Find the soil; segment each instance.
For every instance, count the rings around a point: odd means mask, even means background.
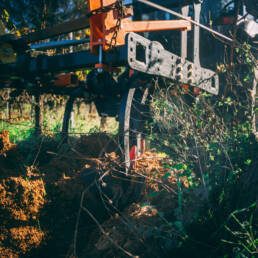
[[[102,133],[85,136],[75,140],[70,139],[68,144],[62,144],[51,140],[38,144],[39,148],[35,152],[33,166],[24,166],[28,153],[9,141],[9,135],[8,131],[1,131],[0,137],[0,257],[127,257],[131,253],[145,257],[154,251],[150,249],[156,240],[152,238],[154,229],[160,225],[164,224],[164,219],[172,216],[177,203],[176,182],[176,175],[169,174],[169,169],[164,166],[164,158],[154,152],[148,152],[138,158],[134,170],[130,171],[130,175],[125,175],[123,164],[118,154],[119,150],[115,138]]]

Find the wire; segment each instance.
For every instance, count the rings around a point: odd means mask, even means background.
[[[234,40],[233,39],[228,37],[223,34],[208,27],[195,21],[188,17],[178,13],[174,11],[157,4],[151,2],[147,0],[137,0],[137,1],[145,4],[160,10],[171,14],[187,21],[191,22],[191,23],[200,27],[203,29],[208,31],[222,38],[228,40],[226,41],[234,42]]]

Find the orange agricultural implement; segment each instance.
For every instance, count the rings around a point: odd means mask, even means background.
[[[62,133],[67,137],[69,126],[69,121],[73,105],[76,98],[86,98],[95,103],[98,112],[102,117],[110,116],[117,117],[119,124],[119,138],[122,148],[126,171],[135,163],[134,159],[145,150],[144,138],[145,122],[148,118],[149,94],[153,87],[153,82],[160,76],[181,84],[184,93],[192,92],[198,95],[202,90],[214,94],[218,94],[219,81],[216,73],[210,69],[201,67],[199,56],[200,35],[199,27],[206,27],[200,23],[201,0],[154,0],[150,3],[146,0],[88,0],[88,10],[85,10],[85,15],[77,19],[19,37],[12,35],[0,35],[0,81],[9,82],[0,86],[27,90],[38,98],[40,94],[49,93],[69,96],[64,115]],[[68,40],[61,35],[90,27],[90,36],[78,40],[74,39]],[[51,56],[43,51],[50,49],[57,49],[69,47],[69,51]],[[167,35],[173,44],[177,45],[174,50],[171,46],[161,43],[163,35]],[[75,73],[78,70],[84,70],[88,77],[79,81]],[[70,50],[81,44],[88,44],[89,49],[71,52]],[[40,41],[58,36],[62,39],[57,41],[39,42]],[[164,11],[169,15],[161,17],[157,9]],[[169,9],[175,7],[181,10],[181,14]],[[181,19],[170,19],[171,15],[179,17]],[[217,35],[218,33],[207,27],[205,28]],[[144,13],[146,19],[141,19]],[[190,36],[192,41],[188,45]],[[36,116],[40,115],[37,109]],[[175,90],[173,94],[179,94]],[[37,117],[35,121],[41,121]]]

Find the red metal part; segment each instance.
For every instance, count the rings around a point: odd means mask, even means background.
[[[133,146],[132,147],[129,154],[132,167],[135,168],[136,161],[134,160],[136,160],[137,152],[137,148],[135,145]]]
[[[59,74],[55,76],[56,78],[56,80],[54,82],[54,86],[63,87],[68,86],[77,87],[79,83],[77,75],[73,73],[69,73],[67,74]]]
[[[196,95],[200,95],[202,93],[200,88],[196,87],[193,87],[193,94]]]
[[[89,12],[94,14],[90,18],[91,40],[90,45],[90,49],[92,53],[98,53],[98,46],[102,45],[104,51],[108,51],[112,47],[111,44],[117,47],[125,44],[125,39],[126,35],[130,32],[145,32],[149,31],[172,30],[176,29],[185,30],[191,30],[192,27],[190,22],[185,20],[155,21],[131,21],[131,19],[127,17],[121,18],[119,25],[117,28],[119,16],[118,18],[119,13],[117,9],[113,8],[105,12],[98,12],[95,14],[93,12],[101,8],[109,7],[115,4],[117,0],[89,0],[88,3]],[[117,31],[115,42],[112,42],[112,38]]]

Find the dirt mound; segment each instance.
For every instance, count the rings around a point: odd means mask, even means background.
[[[24,173],[24,171],[22,171],[22,164],[21,162],[23,158],[21,154],[19,153],[17,145],[10,142],[9,135],[9,131],[4,130],[0,132],[0,179],[12,176],[18,176]]]
[[[45,201],[44,197],[45,193],[44,182],[40,179],[27,179],[11,177],[7,179],[0,181],[0,216],[14,220],[23,221],[36,220],[38,214],[40,210],[43,206]]]
[[[23,157],[19,151],[17,145],[10,142],[8,131],[2,131],[0,134],[0,212],[0,219],[1,223],[0,228],[0,257],[18,257],[34,248],[37,248],[41,243],[45,234],[39,227],[39,219],[41,210],[45,203],[45,186],[38,171],[28,167],[27,170],[23,164]]]
[[[164,166],[164,159],[155,152],[147,152],[136,161],[136,169],[129,176],[125,174],[123,163],[118,155],[114,151],[118,149],[116,139],[104,134],[95,134],[75,140],[70,139],[69,144],[50,144],[35,150],[33,156],[39,160],[44,156],[43,162],[35,163],[39,165],[37,169],[33,166],[24,168],[23,157],[16,148],[5,148],[5,157],[0,158],[0,217],[1,221],[0,232],[0,257],[67,257],[69,251],[72,253],[77,252],[78,257],[109,257],[113,255],[117,256],[119,248],[115,247],[113,241],[123,248],[133,253],[141,249],[147,233],[153,229],[153,225],[161,225],[163,220],[160,215],[162,205],[168,209],[164,211],[164,216],[170,216],[176,202],[169,200],[174,196],[164,194],[169,191],[174,191],[176,182],[175,175],[168,175],[169,169]],[[97,226],[87,212],[80,211],[80,204],[87,208],[99,221],[112,240],[107,240],[106,235],[100,234]],[[81,204],[81,197],[85,192],[85,199]],[[133,204],[141,195],[141,202]],[[150,247],[144,246],[146,253]],[[123,258],[124,251],[118,255]],[[9,153],[15,150],[15,156]],[[137,232],[139,228],[143,228],[141,232]],[[45,158],[47,153],[49,159]],[[139,236],[142,238],[139,242]]]
[[[44,237],[45,233],[39,229],[38,221],[41,208],[42,208],[45,202],[45,189],[43,181],[37,178],[32,178],[28,179],[25,174],[24,178],[20,177],[12,177],[0,180],[0,218],[2,223],[0,229],[0,257],[18,257],[19,254],[23,254],[40,245]]]
[[[9,135],[9,131],[5,130],[4,130],[0,132],[0,155],[2,155],[7,151],[17,146],[16,144],[12,144],[10,141]]]
[[[141,196],[141,200],[137,203],[133,203],[122,212],[119,212],[110,219],[106,221],[95,231],[91,235],[87,248],[85,248],[81,257],[126,257],[130,256],[135,257],[162,257],[162,252],[165,252],[166,247],[162,250],[163,240],[156,238],[162,230],[166,231],[169,227],[164,226],[164,221],[170,221],[167,219],[174,215],[174,211],[177,206],[177,179],[176,174],[172,173],[163,155],[153,152],[147,152],[136,160],[135,169],[131,171],[132,175],[140,176],[145,179]],[[185,181],[182,178],[182,183]],[[160,240],[162,243],[158,243]]]
[[[26,227],[21,227],[11,228],[9,232],[10,236],[10,243],[14,246],[16,247],[18,252],[23,254],[27,252],[33,248],[37,248],[41,243],[43,239],[44,235],[44,232],[40,231],[41,230],[33,226],[24,226]]]
[[[107,134],[103,133],[95,133],[97,134],[92,134],[89,136],[82,136],[76,144],[76,149],[80,154],[84,155],[88,158],[92,158],[90,157],[97,158],[103,156],[104,153],[108,153],[115,152],[118,150],[118,144],[117,140],[113,137],[112,137]]]

